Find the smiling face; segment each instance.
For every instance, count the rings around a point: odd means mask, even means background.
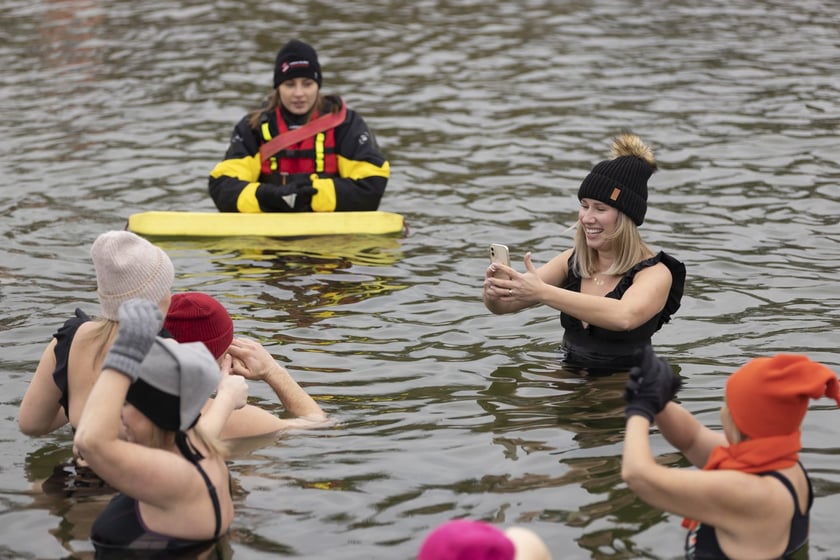
[[[611,236],[615,233],[618,221],[619,211],[615,208],[597,200],[586,198],[580,199],[579,220],[584,230],[587,246],[597,251],[607,250],[610,246]]]
[[[281,103],[286,110],[295,115],[304,115],[310,112],[317,100],[319,88],[318,84],[314,79],[303,77],[298,77],[283,81],[278,87]]]

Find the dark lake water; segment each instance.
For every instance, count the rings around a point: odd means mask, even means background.
[[[86,559],[94,556],[87,534],[106,496],[43,491],[42,482],[70,453],[69,431],[31,440],[16,430],[17,407],[48,338],[77,306],[96,313],[95,279],[87,251],[99,232],[123,228],[129,214],[146,210],[213,210],[205,177],[224,153],[232,125],[270,89],[274,52],[290,37],[307,39],[319,49],[327,93],[339,93],[364,116],[391,162],[392,177],[380,209],[404,214],[411,230],[406,236],[286,240],[161,241],[176,266],[176,290],[202,290],[217,296],[232,312],[238,333],[260,339],[338,422],[332,429],[292,434],[232,460],[237,514],[226,550],[229,558],[410,559],[432,526],[462,516],[535,529],[559,559],[680,558],[684,534],[678,518],[653,510],[637,500],[620,479],[624,378],[581,379],[558,365],[559,314],[543,307],[496,318],[482,306],[481,289],[489,242],[507,243],[519,269],[526,250],[541,264],[571,244],[578,184],[620,131],[633,130],[653,147],[661,168],[650,181],[650,208],[642,232],[646,241],[686,262],[688,276],[682,308],[653,340],[686,379],[681,401],[703,421],[716,427],[726,375],[755,355],[800,351],[838,370],[840,234],[840,5],[830,1],[664,0],[335,2],[0,0],[1,244],[0,251],[0,558]],[[815,483],[810,558],[840,558],[840,413],[828,400],[814,402],[805,421],[802,458]],[[687,465],[656,435],[653,449],[667,465]],[[254,386],[253,399],[275,407],[266,388]]]

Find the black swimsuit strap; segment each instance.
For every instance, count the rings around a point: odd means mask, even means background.
[[[801,467],[808,483],[808,490],[807,507],[804,515],[800,509],[800,502],[795,487],[788,477],[776,471],[760,473],[760,476],[769,476],[778,480],[783,484],[790,494],[792,498],[794,510],[792,517],[790,534],[784,557],[786,558],[792,553],[799,549],[808,539],[809,514],[813,501],[813,488],[809,477],[803,466],[799,463],[800,469]]]
[[[802,515],[797,493],[791,481],[784,475],[776,471],[770,471],[772,472],[762,473],[761,476],[770,476],[780,481],[787,489],[793,498],[795,509],[795,513]],[[808,484],[808,495],[806,512],[810,509],[813,504],[814,497],[812,484],[810,478],[806,476],[806,480]]]
[[[198,463],[195,463],[196,467],[205,481],[213,504],[215,516],[215,527],[214,536],[217,537],[220,535],[221,525],[221,510],[217,492],[206,473]]]
[[[789,479],[784,475],[776,471],[771,472],[761,473],[760,477],[761,476],[768,476],[776,479],[780,481],[792,495],[794,498],[794,502],[798,502],[796,491],[793,485]],[[798,510],[799,506],[798,503],[794,505],[796,505]]]
[[[215,517],[215,526],[214,537],[219,537],[221,529],[221,507],[217,492],[215,487],[204,470],[198,462],[204,458],[191,444],[185,432],[181,431],[177,433],[175,438],[176,444],[183,456],[195,466],[204,480],[210,496],[213,505]]]

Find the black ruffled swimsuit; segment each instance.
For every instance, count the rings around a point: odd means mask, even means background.
[[[66,321],[60,329],[53,335],[56,340],[54,351],[56,367],[53,373],[53,379],[57,386],[61,392],[61,396],[59,400],[60,405],[64,410],[65,414],[69,419],[68,365],[70,349],[74,338],[79,327],[84,323],[92,319],[81,310],[76,308],[74,317]]]
[[[69,394],[68,369],[69,355],[74,338],[80,326],[84,323],[93,320],[85,312],[78,308],[74,311],[74,317],[67,320],[53,336],[56,340],[54,351],[56,365],[52,377],[61,394],[59,402],[69,420]],[[162,328],[158,335],[167,338],[172,338],[171,334]],[[71,425],[74,432],[76,428]]]
[[[589,370],[616,371],[628,370],[638,363],[637,352],[651,344],[651,336],[662,327],[680,307],[681,298],[683,294],[686,271],[684,264],[663,252],[640,262],[622,276],[614,290],[604,296],[619,300],[632,285],[635,276],[638,272],[661,262],[667,266],[672,275],[672,282],[666,303],[662,311],[644,324],[630,331],[614,331],[591,325],[586,326],[577,318],[561,312],[561,324],[565,330],[561,349],[564,362],[572,368],[584,368]],[[569,261],[567,281],[559,287],[580,293],[582,279],[576,272],[573,263],[575,255],[571,254]]]

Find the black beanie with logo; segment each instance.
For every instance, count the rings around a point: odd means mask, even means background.
[[[652,152],[635,134],[627,133],[615,138],[612,147],[612,159],[598,162],[583,181],[578,192],[578,199],[588,198],[599,201],[614,207],[625,214],[638,226],[643,223],[647,208],[648,188],[647,181],[657,168]]]
[[[289,41],[281,48],[276,57],[274,75],[274,87],[276,88],[284,81],[299,77],[309,78],[315,81],[320,88],[322,81],[321,69],[315,49],[302,41],[294,39]]]

